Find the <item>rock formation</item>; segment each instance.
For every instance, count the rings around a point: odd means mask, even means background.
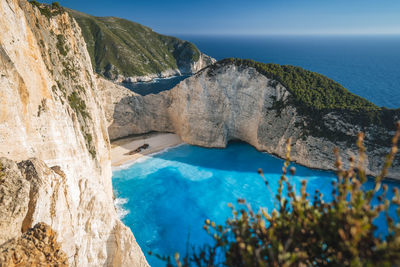
[[[33,266],[58,266],[63,267],[68,266],[68,259],[65,253],[60,249],[60,245],[56,241],[57,237],[56,233],[47,225],[43,223],[39,223],[24,233],[21,237],[13,239],[0,246],[0,267]]]
[[[278,82],[261,73],[251,66],[239,66],[233,63],[222,64],[218,63],[183,81],[174,88],[156,95],[140,96],[124,88],[103,80],[99,78],[99,87],[104,104],[110,138],[114,139],[133,134],[138,134],[154,131],[175,132],[187,143],[207,147],[225,147],[230,140],[241,140],[250,144],[258,149],[284,158],[286,150],[285,143],[290,137],[292,145],[291,159],[300,164],[313,168],[333,170],[335,161],[333,150],[336,146],[340,149],[342,157],[346,164],[349,156],[357,152],[355,145],[358,132],[362,131],[366,133],[365,142],[368,156],[367,167],[369,174],[377,174],[390,147],[390,138],[394,133],[393,129],[389,129],[382,126],[372,125],[363,126],[346,119],[344,115],[334,111],[322,114],[318,121],[301,112],[301,106],[293,104],[291,91]],[[388,176],[400,180],[400,160],[398,156]],[[310,122],[315,124],[326,131],[326,136],[308,130]],[[396,118],[393,116],[393,127]]]
[[[87,48],[78,25],[69,15],[58,8],[32,4],[25,0],[1,0],[0,6],[0,157],[9,158],[1,160],[2,168],[0,207],[0,244],[14,238],[25,238],[29,229],[40,222],[47,223],[57,234],[57,240],[68,259],[68,264],[72,266],[146,266],[147,262],[131,232],[119,219],[113,204],[113,195],[111,179],[110,148],[106,125],[98,95],[96,82]]]

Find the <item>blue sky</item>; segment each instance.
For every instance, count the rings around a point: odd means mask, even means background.
[[[97,16],[115,16],[128,19],[150,27],[155,31],[166,34],[247,34],[254,35],[277,34],[400,34],[400,0],[240,0],[200,0],[194,1],[184,0],[58,0],[64,6]],[[46,0],[42,2],[52,3]]]

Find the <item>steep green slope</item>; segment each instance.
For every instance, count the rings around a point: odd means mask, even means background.
[[[172,69],[178,69],[183,73],[190,73],[191,69],[190,65],[200,59],[200,52],[192,43],[172,37],[162,35],[154,32],[149,28],[134,22],[119,18],[111,17],[96,17],[72,10],[67,10],[76,20],[81,27],[94,68],[96,72],[111,79],[115,79],[118,74],[125,77],[138,76],[143,76],[149,74],[155,74]]]

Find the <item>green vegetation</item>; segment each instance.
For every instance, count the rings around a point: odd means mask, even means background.
[[[367,178],[363,169],[365,158],[365,148],[363,144],[363,134],[359,134],[359,138],[357,144],[359,148],[359,160],[350,159],[351,165],[347,170],[343,169],[341,160],[336,150],[337,181],[332,182],[333,188],[330,201],[324,201],[322,195],[317,189],[311,197],[306,191],[306,180],[302,181],[300,190],[296,190],[291,182],[291,178],[297,170],[290,166],[290,140],[287,144],[287,158],[274,200],[275,208],[270,214],[264,208],[255,213],[244,199],[238,199],[239,209],[230,204],[233,216],[227,220],[225,225],[218,225],[207,219],[203,228],[207,231],[214,240],[213,244],[193,249],[180,261],[179,254],[175,254],[175,262],[177,266],[336,266],[400,266],[400,224],[395,222],[388,212],[390,206],[395,206],[400,217],[400,196],[398,188],[394,188],[394,196],[391,200],[386,197],[388,187],[382,183],[393,160],[397,150],[397,145],[400,134],[400,122],[397,122],[397,131],[392,141],[392,147],[380,175],[375,178],[375,188],[368,190],[362,189]],[[386,237],[376,235],[373,221],[380,215],[385,216],[388,227],[388,233]],[[272,193],[267,179],[260,168],[259,173],[264,181],[267,189]],[[173,266],[172,258],[155,255],[167,262],[167,266]],[[377,200],[379,204],[372,206],[372,200]]]
[[[77,115],[80,115],[80,118],[78,118],[81,123],[81,131],[86,142],[86,146],[88,150],[88,151],[94,160],[96,153],[95,147],[93,143],[93,138],[91,134],[87,131],[88,127],[87,126],[87,119],[91,118],[87,110],[87,107],[85,102],[76,91],[73,91],[68,97],[68,102],[71,108],[75,111]]]
[[[86,104],[85,102],[79,95],[76,91],[72,92],[68,97],[68,101],[71,108],[78,114],[80,114],[83,119],[90,118],[90,116],[88,112],[87,113]]]
[[[41,113],[46,111],[47,109],[46,99],[43,98],[41,101],[41,103],[38,107],[38,111],[37,116],[40,117]]]
[[[64,12],[63,8],[60,6],[58,2],[54,2],[50,5],[49,5],[37,2],[39,1],[31,0],[33,1],[29,1],[32,5],[37,7],[41,13],[43,15],[49,19]]]
[[[53,9],[61,9],[61,7],[59,3],[57,2],[53,2],[51,6],[52,6]]]
[[[84,135],[84,137],[86,141],[87,146],[89,154],[93,157],[91,158],[95,158],[96,154],[96,151],[93,144],[93,138],[91,134],[85,132],[83,128],[81,129]]]
[[[56,46],[59,51],[61,55],[66,56],[68,52],[68,49],[65,43],[64,36],[63,34],[58,34],[57,37],[57,42]]]
[[[58,86],[53,85],[52,88],[53,93],[56,94],[58,90],[60,91],[62,95],[60,96],[59,94],[58,97],[59,99],[63,106],[64,104],[64,98],[65,100],[67,96],[66,91],[65,89],[59,81],[56,81],[57,85]]]
[[[65,99],[67,95],[66,90],[63,86],[60,81],[56,80],[58,81],[56,81],[58,89],[60,90],[63,95],[63,96]]]
[[[70,78],[71,79],[75,82],[76,82],[77,74],[77,72],[73,66],[73,65],[72,61],[68,60],[64,61],[62,61],[62,64],[64,68],[62,71],[62,73],[66,78]]]
[[[73,10],[67,10],[74,17],[80,26],[92,61],[92,64],[96,72],[111,79],[115,78],[118,74],[126,77],[135,76],[140,76],[159,73],[166,70],[179,68],[184,70],[188,68],[191,62],[199,60],[200,54],[199,50],[191,43],[172,37],[161,35],[149,28],[127,20],[113,17],[95,17]]]
[[[311,109],[319,110],[330,109],[328,110],[340,109],[362,111],[375,111],[380,109],[380,108],[368,101],[350,92],[338,83],[320,74],[306,70],[302,68],[288,65],[270,64],[261,63],[250,60],[246,60],[229,58],[219,62],[222,64],[232,63],[238,66],[254,67],[259,72],[269,78],[279,82],[292,93],[296,102]]]

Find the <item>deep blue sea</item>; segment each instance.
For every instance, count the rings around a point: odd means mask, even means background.
[[[400,108],[400,36],[195,36],[185,35],[178,38],[193,42],[203,52],[219,60],[224,58],[233,57],[251,59],[266,63],[288,64],[302,67],[309,70],[323,74],[341,84],[352,92],[363,97],[380,106],[385,106],[389,108]]]
[[[208,218],[221,224],[231,215],[230,210],[227,206],[229,202],[236,203],[237,198],[245,198],[256,211],[260,206],[272,211],[274,207],[273,198],[257,172],[257,168],[262,168],[272,190],[275,195],[278,185],[278,180],[282,172],[283,161],[267,154],[259,152],[248,144],[240,143],[232,143],[225,149],[210,149],[187,145],[172,148],[165,152],[142,158],[127,169],[113,171],[113,186],[118,199],[119,207],[125,209],[125,216],[122,221],[132,229],[138,243],[152,266],[166,266],[155,257],[147,255],[147,251],[173,256],[175,252],[185,255],[188,242],[195,245],[200,245],[211,240],[202,228],[204,220]],[[304,179],[308,181],[307,190],[312,197],[317,188],[327,197],[331,197],[331,182],[335,177],[334,173],[314,170],[295,165],[297,169],[296,175],[292,179],[296,189],[300,189],[300,181]],[[382,216],[375,223],[380,227],[377,235],[385,233],[386,225],[385,220]],[[392,182],[388,181],[389,190],[388,197],[392,197],[392,187],[400,185]],[[374,182],[369,181],[365,187],[370,189]],[[393,208],[390,213],[395,214]]]

